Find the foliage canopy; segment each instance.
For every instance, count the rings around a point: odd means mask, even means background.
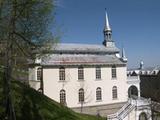
[[[0,0],[0,45],[4,48],[0,50],[1,54],[10,49],[12,49],[12,60],[15,60],[17,56],[19,57],[23,56],[24,57],[35,58],[35,55],[33,54],[33,50],[39,51],[43,46],[43,48],[48,49],[47,45],[54,42],[55,38],[52,34],[50,30],[50,26],[52,26],[54,22],[54,13],[55,7],[54,0]],[[9,45],[7,46],[7,40]]]

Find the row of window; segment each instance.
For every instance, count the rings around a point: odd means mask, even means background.
[[[63,67],[62,66],[59,70],[59,80],[65,80],[65,76],[66,78],[65,73],[65,68]],[[78,70],[78,80],[84,80],[84,71],[83,67],[79,67]],[[101,67],[96,67],[95,71],[96,75],[96,79],[101,79]],[[43,69],[39,68],[37,70],[37,80],[41,80],[42,78],[42,70]],[[116,78],[117,74],[116,71],[116,67],[114,66],[113,65],[111,70],[112,74],[112,78]]]
[[[79,102],[81,103],[85,102],[85,92],[83,88],[80,88],[78,94],[79,98]],[[61,90],[60,91],[60,103],[65,105],[66,103],[66,93],[64,89],[63,89]],[[102,100],[102,90],[99,86],[96,90],[96,100],[98,101]],[[113,86],[112,91],[112,97],[113,99],[117,99],[118,95],[117,97],[117,87],[115,86]]]
[[[78,67],[78,80],[84,80],[84,68],[82,67]],[[59,70],[59,80],[65,80],[65,68],[63,67],[62,66]],[[101,67],[96,67],[95,71],[96,75],[96,79],[101,79]],[[116,78],[117,77],[116,68],[115,66],[112,66],[111,72],[112,74],[112,78]]]

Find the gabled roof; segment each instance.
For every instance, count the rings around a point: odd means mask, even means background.
[[[61,54],[63,55],[57,54],[51,54],[51,55],[47,57],[42,60],[41,65],[45,66],[60,65],[127,65],[121,61],[121,60],[114,55],[100,55],[84,54]]]
[[[110,54],[119,53],[119,49],[115,47],[106,47],[102,45],[90,44],[78,44],[64,43],[62,44],[58,44],[54,46],[53,45],[53,49],[52,47],[53,52],[58,53],[56,52],[61,53],[106,53],[104,54],[108,53]]]

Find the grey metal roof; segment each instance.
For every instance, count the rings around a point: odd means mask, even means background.
[[[58,44],[54,46],[53,46],[52,50],[55,52],[60,52],[65,53],[69,52],[67,53],[119,53],[119,49],[115,47],[106,47],[102,45],[90,44],[78,44],[68,43],[64,43],[62,44]]]
[[[112,64],[119,65],[125,65],[125,63],[124,63],[118,58],[114,55],[100,55],[84,54],[61,54],[63,55],[57,54],[51,54],[51,55],[47,57],[42,60],[41,65],[69,65],[105,65],[103,64],[108,65],[114,65]]]
[[[153,66],[155,67],[145,67],[141,70],[140,68],[131,68],[126,71],[134,71],[138,70],[141,71],[139,70],[144,71],[149,71],[160,70],[160,66],[155,66],[157,67]]]

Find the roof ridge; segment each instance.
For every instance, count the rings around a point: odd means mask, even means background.
[[[59,43],[56,45],[76,45],[74,44],[79,45],[87,45],[91,46],[94,45],[103,46],[102,44],[95,44],[83,43]],[[104,47],[105,47],[106,46],[104,46]]]

